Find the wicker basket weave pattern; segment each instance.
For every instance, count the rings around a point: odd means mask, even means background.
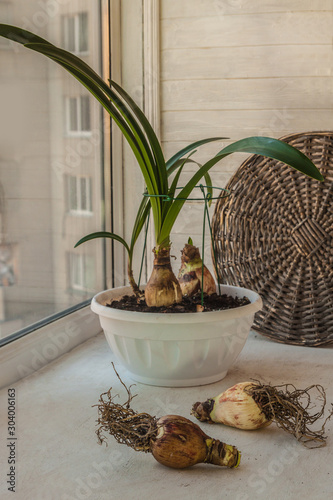
[[[232,192],[228,198],[220,198],[217,202],[212,224],[217,265],[220,282],[250,288],[260,293],[264,303],[263,309],[256,314],[253,328],[260,333],[276,341],[298,345],[318,346],[333,343],[333,132],[311,132],[286,136],[283,140],[305,153],[317,166],[325,178],[324,183],[317,182],[274,160],[253,155],[242,164],[226,186]]]

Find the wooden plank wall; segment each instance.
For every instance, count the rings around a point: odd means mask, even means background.
[[[332,129],[333,87],[332,73],[333,69],[333,0],[161,0],[161,100],[162,142],[167,158],[188,143],[202,138],[214,136],[229,137],[234,140],[253,135],[267,135],[278,138],[289,133],[305,131]],[[201,228],[195,229],[195,219],[202,219],[202,205],[190,204],[175,228],[178,234],[173,238],[177,250],[190,235],[196,237],[199,244]],[[241,162],[245,159],[244,155],[234,155],[214,168],[213,179],[215,184],[223,187]],[[198,161],[203,161],[218,151],[230,141],[226,140],[220,143],[203,147],[197,155]]]

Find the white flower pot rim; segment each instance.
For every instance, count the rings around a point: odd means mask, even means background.
[[[262,306],[262,300],[258,293],[245,288],[228,285],[221,285],[221,294],[236,295],[241,298],[245,296],[251,300],[251,303],[236,308],[205,312],[175,313],[168,313],[142,312],[122,310],[109,307],[105,305],[110,299],[110,292],[115,299],[114,293],[119,292],[119,296],[131,293],[130,287],[121,287],[103,291],[95,295],[91,303],[91,308],[93,312],[103,316],[121,320],[126,318],[126,321],[152,323],[158,322],[162,324],[166,323],[170,324],[199,323],[207,323],[216,320],[222,321],[230,319],[245,317],[258,311]]]

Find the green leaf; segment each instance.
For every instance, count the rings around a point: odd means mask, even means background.
[[[76,56],[64,50],[49,44],[47,44],[27,43],[26,47],[43,54],[51,58],[57,62],[61,62],[66,64],[66,69],[71,68],[75,69],[93,83],[101,89],[107,97],[113,101],[119,111],[121,112],[127,123],[131,128],[134,134],[138,136],[138,141],[141,145],[141,151],[143,156],[150,159],[147,162],[147,168],[153,161],[153,160],[149,146],[145,138],[134,117],[129,109],[96,72],[91,69],[86,63]]]
[[[155,157],[157,167],[158,167],[162,180],[161,186],[165,193],[168,187],[166,165],[163,153],[161,147],[160,143],[150,123],[143,112],[139,107],[127,93],[117,83],[110,79],[110,84],[115,88],[132,109],[139,120],[148,138],[151,147]]]
[[[145,139],[135,120],[130,114],[127,108],[100,77],[87,65],[80,59],[66,51],[50,45],[40,44],[27,44],[26,47],[41,53],[49,57],[53,60],[61,65],[86,86],[86,87],[101,103],[114,119],[123,132],[137,159],[147,186],[149,194],[156,195],[160,194],[159,178],[157,174],[159,168],[153,164],[145,146]],[[155,197],[151,202],[153,212],[155,228],[155,232],[159,231],[161,223],[161,200]],[[117,108],[111,106],[101,88],[111,96]],[[127,122],[127,128],[124,121],[120,122],[120,114],[115,112],[116,108],[120,111]],[[133,134],[129,134],[129,127],[131,128]]]
[[[168,213],[165,215],[163,224],[160,232],[158,236],[157,244],[162,244],[163,241],[169,238],[172,228],[185,202],[202,177],[208,172],[208,170],[222,159],[222,157],[227,156],[227,153],[223,156],[215,157],[211,159],[202,166],[191,178],[188,182],[179,193],[170,207]]]
[[[324,181],[324,178],[320,172],[310,159],[301,152],[288,144],[280,140],[267,137],[261,137],[251,137],[240,140],[226,147],[217,154],[218,157],[221,154],[230,154],[236,152],[243,152],[260,155],[275,159],[284,163],[292,167],[306,175],[320,181]]]
[[[75,69],[93,82],[112,99],[125,118],[129,126],[132,130],[136,139],[136,157],[139,145],[140,153],[144,160],[144,164],[139,162],[141,169],[145,168],[144,177],[150,193],[159,194],[165,187],[167,177],[165,173],[165,162],[156,136],[147,119],[127,94],[121,88],[121,94],[123,98],[127,95],[127,101],[134,110],[136,117],[139,117],[141,123],[149,135],[149,140],[151,140],[154,153],[159,160],[159,166],[157,166],[149,144],[131,112],[98,74],[93,71],[86,63],[72,54],[56,47],[44,39],[29,32],[13,26],[1,24],[0,27],[0,34],[19,43],[24,44],[28,48],[44,54],[60,64],[68,70],[83,83],[82,79],[78,78],[78,74],[73,72],[69,68]],[[155,199],[152,203],[154,215],[154,221],[158,227],[160,223],[161,214],[160,201]],[[96,89],[92,90],[88,85],[86,80],[84,84],[104,106],[114,119],[115,118],[103,101],[101,94],[98,96]],[[134,143],[133,138],[129,142],[132,149]],[[121,129],[128,141],[128,137],[124,132],[124,128]],[[115,87],[120,88],[114,81],[113,83]],[[119,127],[119,115],[117,123]],[[149,175],[149,181],[147,181],[147,175]]]
[[[24,45],[28,43],[42,43],[52,45],[51,43],[44,39],[30,32],[20,28],[10,25],[4,24],[0,24],[0,35],[6,38],[21,44]]]
[[[165,198],[163,206],[162,218],[164,221],[165,215],[167,213],[171,204],[172,204],[175,194],[180,176],[183,168],[186,162],[186,159],[183,159],[182,163],[179,167],[177,172],[174,178],[168,191],[167,197]]]
[[[101,232],[97,232],[91,233],[82,238],[75,244],[74,248],[78,247],[81,244],[94,239],[105,238],[109,238],[117,241],[123,244],[127,251],[129,255],[130,253],[130,249],[128,245],[124,239],[118,235],[117,234],[104,231],[99,231]]]
[[[187,199],[194,188],[200,180],[214,165],[227,156],[236,152],[241,152],[260,155],[273,158],[286,164],[317,180],[324,180],[323,176],[311,161],[301,152],[289,145],[279,140],[263,137],[253,137],[238,141],[228,146],[221,151],[213,158],[206,162],[192,177],[181,191],[173,203],[164,219],[164,222],[158,238],[162,241],[169,236],[172,228],[184,203],[184,199]]]
[[[150,211],[151,207],[150,199],[146,196],[143,196],[143,198],[140,204],[136,217],[133,227],[131,241],[131,250],[133,253],[134,246],[144,226],[146,220]]]
[[[178,160],[188,153],[201,146],[210,142],[227,139],[228,138],[222,137],[213,137],[215,138],[210,138],[194,142],[182,149],[170,158],[166,163],[166,165],[167,169],[171,168],[177,160]]]

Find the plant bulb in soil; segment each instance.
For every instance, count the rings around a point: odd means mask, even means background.
[[[191,244],[185,244],[185,245],[181,253],[181,266],[178,275],[178,279],[183,296],[191,296],[193,295],[203,288],[203,292],[209,295],[215,293],[216,293],[216,286],[214,278],[208,269],[203,263],[198,248]]]
[[[325,391],[321,385],[313,385],[304,390],[299,390],[290,384],[279,386],[264,385],[259,382],[242,382],[231,387],[217,396],[202,402],[196,402],[192,407],[191,414],[201,421],[211,423],[219,423],[245,430],[254,430],[266,427],[274,422],[281,428],[294,436],[299,441],[309,447],[320,447],[326,445],[325,427],[326,421],[333,415],[332,410],[319,431],[314,431],[309,427],[323,417],[326,400]],[[312,390],[317,390],[317,398],[322,401],[321,407],[315,414],[308,411],[314,408],[310,395]]]
[[[153,250],[155,256],[152,274],[145,288],[145,296],[146,304],[150,307],[155,307],[168,306],[181,301],[182,299],[182,292],[178,281],[172,270],[170,259],[170,247],[158,248]]]

